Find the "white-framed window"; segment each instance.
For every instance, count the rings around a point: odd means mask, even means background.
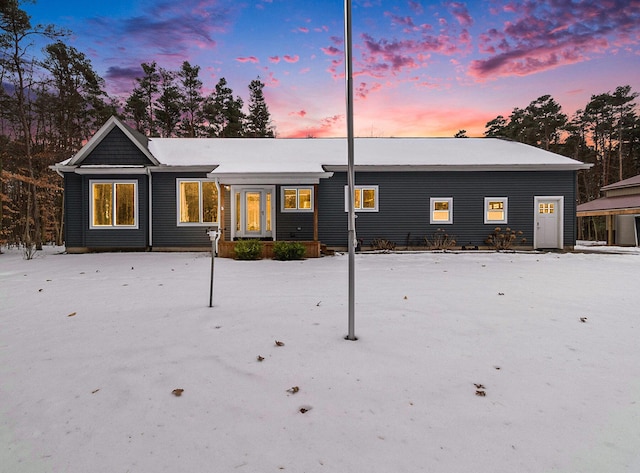
[[[177,223],[179,226],[198,225],[207,225],[218,222],[219,208],[219,186],[215,181],[209,180],[187,179],[177,179]]]
[[[354,187],[354,209],[358,212],[378,212],[378,197],[379,191],[377,185],[358,185]],[[345,211],[348,211],[348,186],[345,186]]]
[[[453,198],[438,198],[432,197],[430,200],[430,224],[453,224]]]
[[[138,229],[137,180],[90,180],[90,229],[111,229],[115,228],[120,229]]]
[[[508,211],[508,197],[484,197],[484,224],[495,224],[499,223],[504,224],[508,223],[507,219]]]
[[[314,208],[313,205],[313,187],[287,187],[283,186],[281,189],[281,212],[313,212]]]

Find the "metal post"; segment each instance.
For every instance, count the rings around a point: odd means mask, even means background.
[[[357,340],[355,333],[355,249],[357,244],[356,239],[354,202],[355,181],[354,164],[354,133],[353,118],[352,47],[351,0],[345,0],[345,69],[346,91],[346,105],[348,169],[347,175],[348,185],[348,298],[348,313],[349,315],[347,340]]]
[[[213,307],[214,285],[214,277],[215,261],[215,257],[216,243],[215,239],[212,239],[211,261],[210,284],[209,307]]]

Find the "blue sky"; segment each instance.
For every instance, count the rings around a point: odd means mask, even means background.
[[[468,2],[405,0],[401,1],[353,0],[355,119],[357,136],[452,136],[458,129],[466,129],[471,136],[481,136],[486,122],[517,107],[524,107],[541,95],[551,94],[569,115],[586,104],[592,94],[615,90],[616,86],[628,84],[640,92],[640,0],[561,1],[557,0],[524,1],[494,0]],[[39,0],[35,5],[23,4],[33,23],[50,23],[72,30],[71,44],[87,55],[113,95],[128,95],[143,62],[156,61],[161,68],[178,69],[184,60],[201,67],[201,78],[209,92],[221,76],[226,78],[235,94],[246,98],[248,82],[259,76],[266,84],[265,94],[279,136],[345,136],[343,37],[344,2],[340,0],[307,1],[289,0],[261,0],[253,1],[207,0],[81,2],[77,0]]]

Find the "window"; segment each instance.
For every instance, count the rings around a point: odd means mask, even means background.
[[[177,180],[178,193],[178,225],[205,225],[218,222],[218,199],[219,191],[218,186],[215,181],[185,180]]]
[[[453,198],[430,198],[430,224],[453,224]]]
[[[355,186],[354,191],[354,210],[362,212],[378,212],[378,186]],[[345,211],[348,211],[348,186],[345,186]]]
[[[281,187],[281,208],[282,212],[313,212],[313,188],[309,187]]]
[[[137,181],[90,181],[90,197],[91,201],[90,210],[90,228],[94,229],[105,228],[137,228]]]
[[[555,212],[554,203],[549,202],[545,202],[543,203],[539,203],[539,213],[542,214],[552,214]]]
[[[508,198],[504,197],[486,197],[484,200],[484,224],[508,223],[507,220]]]

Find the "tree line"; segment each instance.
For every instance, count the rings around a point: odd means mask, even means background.
[[[591,169],[579,172],[578,191],[578,202],[583,203],[599,197],[601,187],[640,174],[640,120],[635,100],[639,94],[633,91],[629,85],[619,86],[613,91],[595,94],[583,108],[578,110],[570,117],[563,113],[560,105],[549,95],[544,95],[534,100],[524,108],[515,107],[508,117],[500,115],[486,123],[484,135],[488,137],[502,137],[525,143],[588,163],[594,164]]]
[[[152,137],[274,137],[275,131],[263,92],[264,83],[258,78],[250,82],[248,89],[249,99],[246,107],[241,97],[235,96],[224,77],[219,79],[214,91],[206,96],[203,92],[203,84],[199,77],[200,67],[185,61],[178,71],[164,69],[153,62],[141,64],[141,72],[130,95],[125,98],[108,96],[104,79],[97,74],[88,58],[80,51],[65,42],[71,33],[53,25],[33,25],[29,16],[21,7],[28,0],[3,0],[0,4],[0,247],[5,244],[22,245],[26,253],[41,248],[43,242],[63,243],[63,202],[62,179],[50,170],[49,166],[73,156],[112,115],[118,116],[143,134]],[[45,45],[42,51],[36,49],[36,43]]]

